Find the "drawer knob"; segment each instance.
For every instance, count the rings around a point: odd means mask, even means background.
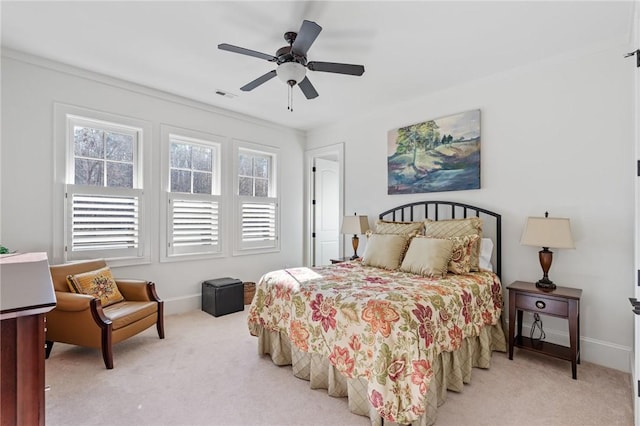
[[[536,301],[535,304],[538,309],[544,309],[546,306],[545,302],[538,300],[540,301]]]

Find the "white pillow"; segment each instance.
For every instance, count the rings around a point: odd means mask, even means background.
[[[480,270],[494,271],[491,263],[491,259],[494,245],[492,240],[489,238],[481,238],[480,248],[479,265]]]

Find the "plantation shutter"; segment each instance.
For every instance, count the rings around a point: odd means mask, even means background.
[[[142,190],[130,189],[80,186],[74,185],[67,185],[67,192],[68,213],[67,226],[71,232],[67,232],[68,239],[66,247],[68,259],[73,260],[99,257],[114,257],[137,256],[140,248],[140,202],[142,195]]]
[[[219,197],[203,196],[179,193],[169,195],[170,213],[169,228],[169,255],[195,253],[218,253],[220,249],[220,241],[219,210],[220,204]]]
[[[278,220],[277,215],[278,211],[276,198],[258,197],[240,197],[241,225],[241,249],[269,248],[276,248],[278,231],[277,226]]]

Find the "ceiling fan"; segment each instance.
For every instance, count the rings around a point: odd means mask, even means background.
[[[277,63],[277,68],[259,77],[239,89],[243,91],[250,91],[277,76],[291,88],[297,84],[307,99],[317,98],[318,93],[306,75],[306,70],[361,76],[364,72],[364,66],[340,63],[307,61],[307,52],[323,28],[313,21],[304,20],[298,32],[284,32],[284,39],[290,45],[282,47],[275,52],[276,56],[224,43],[218,45],[219,49],[255,57]]]

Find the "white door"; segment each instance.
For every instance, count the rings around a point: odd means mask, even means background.
[[[314,187],[315,199],[315,266],[331,264],[330,259],[339,257],[339,239],[340,235],[339,231],[340,218],[339,187],[340,179],[338,162],[320,158],[315,158],[315,183]]]

